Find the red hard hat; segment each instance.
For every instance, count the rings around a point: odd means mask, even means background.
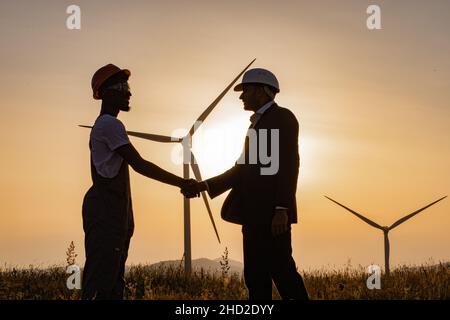
[[[102,85],[107,79],[116,74],[120,72],[122,72],[129,77],[132,73],[127,69],[121,69],[118,67],[112,64],[107,64],[96,71],[93,76],[91,82],[91,86],[93,91],[93,95],[94,99],[98,100],[101,99],[101,98],[99,94],[99,90]]]

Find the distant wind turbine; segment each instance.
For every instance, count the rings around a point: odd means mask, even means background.
[[[447,196],[441,198],[431,203],[424,207],[413,212],[398,220],[390,226],[381,226],[369,219],[356,212],[349,208],[330,198],[326,196],[326,198],[349,211],[368,224],[383,231],[384,235],[384,240],[385,262],[385,271],[388,275],[390,271],[389,265],[390,249],[390,245],[388,235],[389,231],[393,229],[399,225],[404,222],[431,206],[447,197]]]
[[[127,131],[128,135],[163,143],[181,143],[183,150],[183,177],[188,180],[190,176],[189,169],[189,163],[197,181],[202,181],[200,170],[192,150],[192,136],[198,128],[235,83],[242,75],[253,63],[257,59],[253,59],[233,80],[224,90],[202,113],[195,122],[185,137],[175,137],[137,132]],[[192,268],[191,245],[190,218],[190,199],[184,197],[184,250],[185,272],[191,272]],[[209,215],[212,224],[219,243],[220,243],[220,239],[205,192],[201,192],[202,197]],[[92,126],[78,125],[81,127],[88,128],[92,128]]]

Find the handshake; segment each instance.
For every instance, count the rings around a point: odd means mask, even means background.
[[[199,197],[201,192],[207,190],[207,187],[205,182],[199,182],[194,179],[185,179],[180,187],[180,191],[186,198],[190,198]]]

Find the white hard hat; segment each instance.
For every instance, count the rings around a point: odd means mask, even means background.
[[[234,91],[243,91],[243,84],[261,84],[271,86],[277,93],[280,91],[279,84],[277,79],[273,73],[265,69],[259,68],[255,68],[249,70],[244,74],[242,82],[234,87]]]

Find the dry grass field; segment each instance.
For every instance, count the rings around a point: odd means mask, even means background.
[[[311,298],[316,299],[431,299],[450,300],[450,269],[448,263],[441,263],[433,266],[400,267],[393,270],[389,276],[382,274],[381,283],[381,289],[369,290],[366,285],[368,275],[363,268],[346,268],[342,270],[330,271],[311,271],[302,273]],[[238,274],[228,275],[218,272],[214,273],[201,270],[186,276],[181,268],[154,268],[144,265],[130,266],[126,276],[127,285],[125,292],[126,299],[145,299],[158,300],[162,299],[209,300],[246,299],[246,290],[243,280]],[[80,291],[67,289],[66,282],[68,275],[65,271],[65,267],[57,266],[44,269],[31,267],[23,269],[7,268],[0,269],[0,299],[6,300],[13,299],[79,299]],[[273,299],[279,299],[278,293],[274,287]]]

